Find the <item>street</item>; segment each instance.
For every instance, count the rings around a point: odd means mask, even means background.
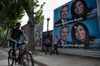
[[[7,52],[6,52],[2,50],[0,50],[0,66],[8,66],[7,57]]]
[[[6,58],[8,58],[7,54],[8,56],[7,52],[0,49],[0,66],[8,66],[8,59]],[[37,65],[35,64],[35,66],[39,66]],[[16,66],[18,66],[17,64]]]
[[[69,54],[65,55],[61,54],[57,56],[57,55],[54,54],[52,55],[47,54],[46,56],[44,52],[37,52],[40,54],[34,55],[33,56],[33,57],[35,61],[35,66],[100,66],[100,59],[98,58],[85,57],[81,56],[71,55]],[[7,52],[0,49],[0,66],[8,66],[7,57]],[[16,66],[18,66],[17,64]]]

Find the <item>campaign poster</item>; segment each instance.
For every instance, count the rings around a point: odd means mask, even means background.
[[[73,0],[59,7],[54,10],[54,30],[53,35],[54,33],[54,39],[57,39],[57,43],[60,48],[78,48],[95,49],[99,50],[100,48],[100,27],[98,17],[97,5],[96,0]]]

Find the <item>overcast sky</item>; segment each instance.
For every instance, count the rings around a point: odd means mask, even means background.
[[[71,0],[39,0],[40,4],[41,3],[45,2],[46,3],[43,8],[43,14],[45,18],[44,22],[43,31],[46,31],[47,29],[47,18],[50,18],[49,25],[49,30],[53,30],[53,13],[54,9],[70,1]],[[27,23],[28,19],[28,17],[26,13],[25,15],[22,19],[22,25],[25,25]]]

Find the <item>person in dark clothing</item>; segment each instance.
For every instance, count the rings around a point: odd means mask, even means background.
[[[52,54],[52,47],[51,43],[49,39],[46,39],[45,42],[45,54],[50,53],[51,56]]]
[[[57,56],[59,54],[58,49],[58,42],[57,44],[58,38],[56,34],[56,37],[54,39],[54,46],[53,53],[55,54],[56,52]]]
[[[16,50],[15,52],[16,48],[17,47],[21,46],[17,43],[15,43],[20,41],[21,34],[22,36],[23,34],[23,32],[19,29],[21,24],[20,23],[16,23],[16,27],[9,31],[8,35],[8,39],[11,46],[13,50],[13,51],[12,53],[15,59],[16,55]]]

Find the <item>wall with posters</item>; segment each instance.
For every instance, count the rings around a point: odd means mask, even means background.
[[[59,7],[54,10],[54,30],[53,35],[54,33],[54,38],[58,40],[57,43],[59,47],[64,48],[78,48],[91,49],[95,49],[99,50],[100,48],[100,35],[99,22],[98,18],[97,5],[96,0],[73,0]]]
[[[35,47],[42,47],[42,39],[43,27],[43,23],[38,23],[40,24],[35,24],[34,34],[35,36],[35,45],[36,43]]]

